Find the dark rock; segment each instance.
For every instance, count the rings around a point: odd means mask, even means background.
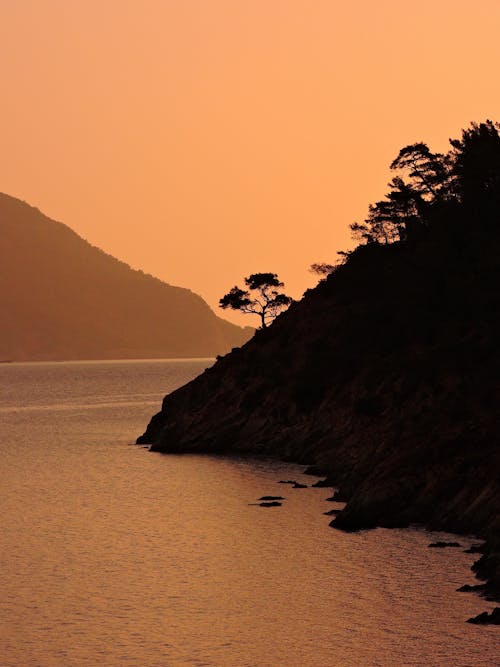
[[[496,625],[500,625],[500,607],[495,607],[495,608],[491,613],[489,619],[489,623],[492,624]]]
[[[430,543],[427,547],[434,548],[438,548],[455,547],[459,547],[463,546],[461,544],[457,542],[453,542],[437,541],[438,542]]]
[[[310,465],[305,469],[303,474],[314,476],[325,476],[327,473],[326,469],[322,467],[315,465]]]
[[[495,535],[490,538],[484,546],[484,553],[479,560],[474,563],[471,568],[479,579],[486,580],[485,589],[485,594],[497,600],[500,599],[500,530],[497,529]]]
[[[311,486],[317,488],[330,487],[334,486],[333,485],[330,480],[327,479],[319,480],[312,484]]]
[[[262,502],[258,504],[262,507],[272,507],[281,506],[282,504],[281,502],[273,501],[271,502]]]
[[[483,590],[484,590],[484,584],[471,585],[465,584],[457,589],[456,588],[457,592],[479,592]]]
[[[500,625],[500,607],[496,607],[489,615],[488,612],[484,612],[478,615],[467,620],[468,623],[486,625],[490,624],[493,625]]]
[[[285,498],[281,496],[276,496],[266,495],[268,496],[263,496],[258,499],[261,501],[269,501],[280,500],[284,500]]]
[[[295,482],[292,488],[308,488],[306,484],[298,483],[300,482]]]
[[[323,513],[325,514],[323,515],[330,516],[335,516],[339,514],[343,511],[340,509],[333,509]]]
[[[464,553],[476,554],[480,553],[484,553],[484,545],[482,544],[475,544],[468,548],[469,549],[464,550]]]
[[[477,624],[487,624],[489,619],[489,615],[488,612],[482,612],[476,616],[472,617],[467,620],[468,623]]]
[[[356,400],[354,404],[354,409],[356,413],[363,416],[372,417],[377,417],[384,413],[384,407],[383,402],[380,397],[374,396],[364,396]]]

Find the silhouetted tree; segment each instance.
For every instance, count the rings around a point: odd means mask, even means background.
[[[239,311],[258,315],[261,321],[261,328],[265,328],[284,310],[289,306],[292,301],[290,297],[278,290],[284,287],[284,283],[280,282],[276,273],[255,273],[244,279],[248,289],[245,290],[235,286],[219,300],[220,307],[224,309],[229,308]]]
[[[337,267],[336,265],[325,263],[313,263],[310,267],[310,271],[320,276],[325,277],[334,272]]]
[[[363,224],[354,223],[351,227],[354,237],[367,242],[390,243],[400,240],[404,240],[414,235],[420,227],[428,225],[430,219],[429,215],[433,204],[439,200],[443,200],[449,196],[451,180],[451,168],[448,156],[431,152],[426,143],[420,142],[403,147],[389,167],[401,174],[391,180],[386,198],[370,206],[368,216]]]
[[[431,152],[427,144],[420,142],[403,147],[390,166],[391,170],[402,170],[410,180],[409,184],[402,181],[407,188],[413,193],[417,193],[423,201],[433,201],[443,196],[451,174],[449,160],[445,155]]]
[[[431,152],[427,144],[420,142],[404,146],[389,167],[399,174],[389,182],[389,191],[383,200],[370,205],[367,218],[361,224],[356,222],[350,225],[353,237],[362,242],[387,244],[412,238],[440,217],[440,211],[463,203],[473,208],[477,218],[490,219],[500,204],[500,125],[489,120],[482,123],[472,123],[469,129],[463,130],[461,139],[450,139],[451,150],[445,154]]]
[[[455,191],[462,202],[468,204],[498,204],[500,196],[500,137],[499,133],[500,125],[490,120],[480,123],[472,123],[469,129],[463,130],[461,139],[451,139],[450,143],[452,147],[451,156],[453,163],[453,172],[455,179]]]
[[[349,251],[338,251],[337,254],[339,256],[336,262],[332,264],[323,262],[319,263],[314,263],[310,266],[309,271],[318,275],[323,280],[327,278],[331,274],[335,272],[341,266],[346,263],[347,260],[350,253]]]

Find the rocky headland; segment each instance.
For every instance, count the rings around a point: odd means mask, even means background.
[[[430,202],[435,206],[417,229],[391,243],[371,241],[355,250],[328,277],[242,347],[221,358],[203,374],[165,398],[162,407],[138,441],[160,452],[200,452],[273,456],[315,466],[315,471],[323,471],[346,507],[334,516],[331,525],[344,530],[407,526],[414,523],[451,532],[473,534],[486,540],[474,569],[479,578],[487,581],[480,593],[497,600],[500,594],[500,470],[498,381],[500,370],[498,347],[499,337],[500,177],[484,197],[479,190]],[[500,140],[495,164],[500,175]]]

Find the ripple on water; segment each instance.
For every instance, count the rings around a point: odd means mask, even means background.
[[[453,537],[416,530],[378,530],[349,535],[328,528],[329,488],[283,489],[280,478],[309,482],[297,465],[193,456],[160,456],[126,445],[143,429],[153,409],[149,403],[155,395],[158,408],[163,394],[201,371],[208,362],[174,362],[13,365],[0,369],[1,400],[12,411],[4,413],[0,509],[3,520],[0,559],[0,650],[2,667],[168,666],[207,665],[211,667],[343,667],[460,666],[491,667],[499,663],[498,628],[472,626],[464,620],[494,606],[472,594],[454,592],[462,583],[475,583],[469,568],[476,557],[459,549],[427,549],[429,541]],[[253,505],[262,495],[286,495],[282,506],[268,509]],[[465,549],[473,541],[460,537]]]

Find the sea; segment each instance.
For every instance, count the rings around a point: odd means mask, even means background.
[[[273,460],[184,455],[163,455],[134,444],[166,394],[189,381],[213,363],[212,359],[109,361],[51,363],[6,363],[0,365],[0,663],[1,667],[445,667],[493,667],[500,665],[499,628],[470,625],[465,620],[495,606],[474,594],[455,592],[463,583],[477,583],[470,569],[475,557],[463,551],[478,539],[427,532],[419,528],[404,530],[379,529],[348,534],[329,527],[328,509],[343,507],[326,500],[332,489],[310,487],[316,479],[302,474],[305,467]],[[458,540],[463,548],[428,549],[435,539]],[[265,495],[285,496],[281,506],[261,507],[258,499]],[[309,485],[298,490],[279,481],[293,479]]]

